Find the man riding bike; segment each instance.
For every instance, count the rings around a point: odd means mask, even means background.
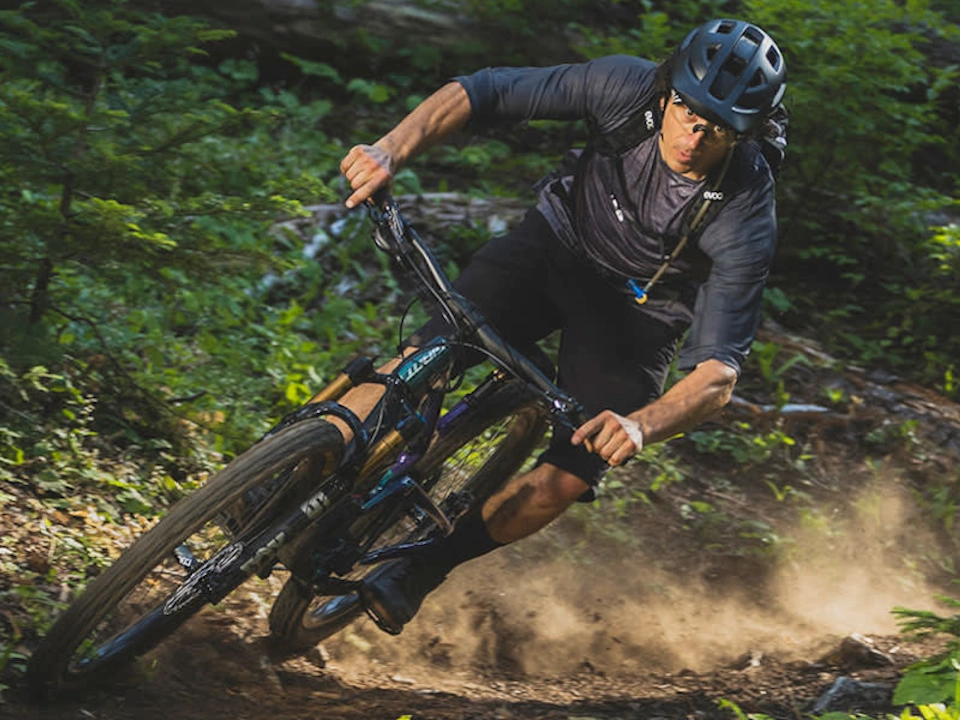
[[[540,530],[579,499],[588,498],[608,467],[624,464],[644,447],[690,429],[729,401],[759,324],[762,295],[776,247],[774,176],[766,157],[778,159],[784,145],[781,101],[785,87],[785,62],[769,34],[749,22],[719,18],[695,29],[663,64],[628,56],[610,56],[583,63],[540,68],[489,68],[455,79],[435,92],[375,144],[352,147],[340,166],[353,191],[345,204],[353,208],[390,183],[397,171],[419,152],[470,123],[474,127],[537,119],[586,120],[592,134],[586,148],[541,182],[537,202],[517,228],[482,247],[455,283],[512,346],[524,351],[555,330],[561,330],[557,382],[581,402],[592,417],[572,434],[556,433],[534,469],[508,483],[484,504],[481,512],[461,518],[452,534],[414,556],[385,564],[366,580],[360,596],[385,627],[396,633],[415,615],[423,600],[456,565]],[[445,321],[437,316],[406,342],[414,348],[446,330]],[[371,408],[376,396],[361,386],[342,400],[360,414]],[[668,369],[687,330],[676,366],[687,374],[663,394]]]

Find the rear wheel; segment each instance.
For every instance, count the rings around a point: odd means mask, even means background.
[[[480,504],[521,468],[545,433],[547,423],[543,412],[519,383],[506,382],[491,393],[462,420],[454,422],[445,434],[436,438],[413,472],[434,501],[448,514],[455,517]],[[300,579],[290,576],[276,600],[270,615],[271,634],[281,647],[291,652],[303,652],[343,628],[363,613],[363,608],[356,594],[315,597]],[[373,547],[382,547],[424,539],[437,531],[436,523],[421,514],[408,513],[380,535]],[[371,571],[371,567],[358,567],[346,576],[346,580],[360,580]]]
[[[35,690],[46,691],[69,687],[102,675],[154,647],[208,603],[218,601],[237,588],[254,570],[241,568],[258,548],[249,542],[254,534],[250,528],[235,538],[223,527],[225,514],[255,487],[276,487],[275,496],[265,501],[275,505],[290,484],[316,480],[336,469],[344,447],[339,430],[320,420],[307,420],[295,424],[253,446],[208,481],[202,488],[178,502],[158,523],[128,548],[104,573],[96,578],[57,620],[31,658],[28,679]],[[266,508],[260,505],[256,512],[261,516]]]

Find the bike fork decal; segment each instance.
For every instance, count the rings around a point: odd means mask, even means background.
[[[261,566],[264,561],[270,557],[287,542],[290,525],[286,526],[281,530],[264,545],[259,548],[250,559],[241,566],[241,571],[245,573],[254,571]],[[307,521],[314,519],[331,506],[330,498],[323,491],[318,491],[300,506],[300,511]]]
[[[308,519],[312,520],[322,512],[329,508],[331,504],[329,497],[325,493],[318,491],[301,505],[300,509]]]
[[[164,605],[163,610],[163,615],[170,615],[180,610],[198,596],[204,593],[207,588],[202,587],[204,579],[213,574],[221,572],[226,569],[239,558],[243,550],[243,544],[238,542],[228,546],[189,576],[187,580],[177,589]]]

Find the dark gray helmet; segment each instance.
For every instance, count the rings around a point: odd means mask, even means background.
[[[751,23],[729,19],[718,19],[706,23],[689,33],[676,52],[672,74],[673,87],[693,111],[709,120],[727,125],[739,133],[756,132],[780,102],[785,90],[786,67],[782,54],[773,39],[764,31]]]

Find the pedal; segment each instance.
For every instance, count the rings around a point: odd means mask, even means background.
[[[366,613],[380,629],[389,634],[395,636],[401,634],[403,628],[387,623],[377,615],[374,609],[369,606],[364,602],[363,606]]]

